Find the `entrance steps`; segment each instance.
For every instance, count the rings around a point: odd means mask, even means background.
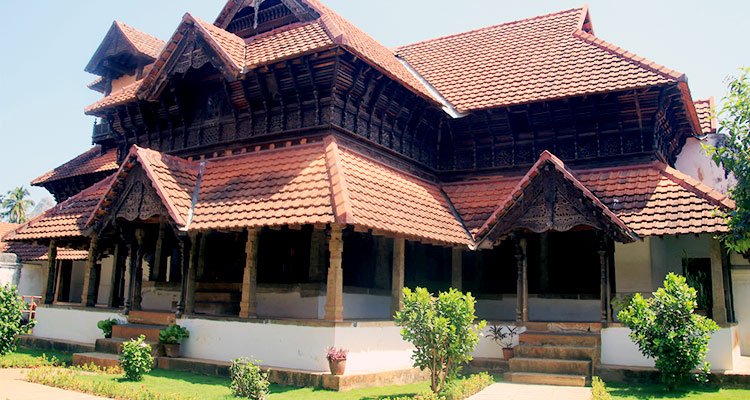
[[[509,360],[509,372],[505,374],[505,380],[509,382],[565,386],[584,386],[591,381],[592,367],[599,361],[600,335],[598,331],[591,331],[575,330],[568,332],[561,330],[550,331],[546,330],[528,330],[519,336],[519,344],[515,349],[515,356]]]
[[[104,338],[96,340],[94,352],[80,353],[73,354],[73,365],[93,364],[105,368],[113,367],[118,365],[118,356],[122,351],[123,344],[131,339],[137,338],[141,335],[145,336],[145,342],[151,346],[152,353],[156,358],[161,352],[161,346],[159,342],[159,332],[176,321],[175,314],[170,312],[138,311],[131,311],[128,316],[128,323],[112,326],[112,338]]]

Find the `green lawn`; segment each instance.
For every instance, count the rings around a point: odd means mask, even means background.
[[[709,400],[745,400],[750,399],[750,389],[730,388],[719,388],[715,386],[706,386],[694,385],[686,386],[671,392],[665,391],[662,385],[652,384],[637,385],[618,383],[607,383],[607,387],[614,400],[634,400],[657,399]]]
[[[15,352],[4,356],[0,356],[0,368],[24,368],[35,367],[49,364],[49,360],[53,357],[66,365],[71,363],[72,355],[69,353],[51,350],[40,350],[34,349],[18,348]]]

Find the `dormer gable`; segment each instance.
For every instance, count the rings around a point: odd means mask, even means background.
[[[143,67],[154,62],[164,45],[164,41],[142,32],[118,21],[114,21],[104,39],[87,65],[84,71],[109,79],[116,79],[126,75],[136,76],[142,72]]]
[[[302,1],[294,0],[230,0],[221,12],[214,25],[245,39],[284,26],[296,23],[313,21],[321,17],[318,13]]]

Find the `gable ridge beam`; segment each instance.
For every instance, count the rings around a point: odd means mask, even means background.
[[[324,139],[326,168],[330,182],[332,205],[336,222],[346,224],[351,222],[353,215],[346,177],[341,160],[338,144],[333,136],[329,135]]]

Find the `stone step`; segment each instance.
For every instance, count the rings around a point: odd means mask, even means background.
[[[195,295],[195,302],[239,302],[241,299],[241,293],[235,292],[197,292]]]
[[[102,339],[97,339],[95,345],[95,351],[100,353],[117,354],[121,354],[122,348],[123,343],[131,339],[117,338],[104,338]],[[153,356],[158,356],[161,351],[159,343],[154,341],[146,341],[146,343],[150,345],[152,350],[151,352]]]
[[[540,345],[567,346],[592,347],[598,347],[600,340],[600,334],[584,333],[567,333],[545,332],[534,332],[526,331],[519,336],[519,344]]]
[[[132,324],[161,325],[171,325],[176,323],[176,317],[175,313],[158,311],[133,311],[135,310],[129,312],[128,317],[128,322]]]
[[[559,374],[538,373],[528,372],[510,372],[504,374],[504,380],[507,382],[529,384],[564,386],[569,386],[582,387],[586,386],[587,379],[586,376]]]
[[[532,358],[514,357],[509,360],[510,372],[535,372],[540,373],[563,374],[590,376],[591,372],[591,361],[577,360],[546,359],[542,358]]]
[[[585,346],[565,346],[539,345],[521,344],[515,348],[515,356],[523,358],[539,358],[554,359],[577,360],[587,360],[589,361],[597,359],[597,348]]]
[[[114,354],[97,352],[91,352],[89,353],[76,353],[72,355],[72,364],[75,366],[79,366],[93,364],[103,368],[119,367],[118,355]]]
[[[159,342],[159,334],[160,330],[164,329],[168,326],[162,325],[130,324],[116,325],[112,327],[112,337],[126,339],[138,338],[140,335],[144,335],[147,341],[155,342]]]

